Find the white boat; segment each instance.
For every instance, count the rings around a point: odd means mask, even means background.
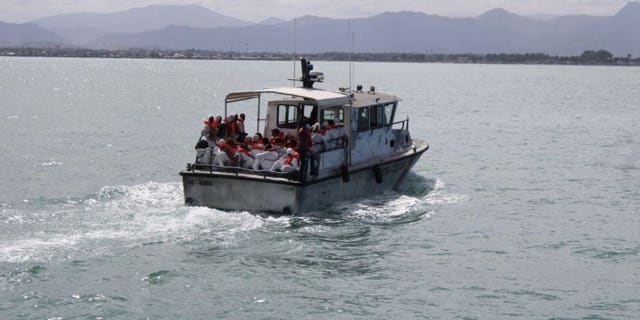
[[[373,86],[366,92],[359,85],[356,90],[344,89],[331,91],[313,88],[314,82],[322,82],[323,74],[311,71],[312,67],[303,57],[302,62],[302,87],[288,87],[236,92],[227,95],[225,101],[225,118],[229,106],[235,102],[257,99],[257,130],[266,136],[273,128],[297,138],[300,127],[307,123],[325,123],[333,121],[332,133],[325,136],[326,143],[312,146],[313,152],[306,152],[307,156],[302,156],[303,165],[299,171],[288,173],[225,166],[210,160],[187,164],[187,169],[179,173],[183,179],[185,201],[186,205],[201,206],[227,210],[297,214],[316,209],[330,207],[338,202],[372,196],[397,187],[428,147],[426,142],[412,138],[409,132],[409,119],[394,120],[400,99],[396,96],[376,91]],[[266,95],[278,97],[268,102],[265,119],[260,118],[261,98]]]

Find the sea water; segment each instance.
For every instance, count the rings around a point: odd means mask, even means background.
[[[411,137],[428,141],[431,145],[398,190],[346,202],[294,217],[223,211],[184,205],[179,171],[195,158],[194,147],[205,117],[224,113],[224,96],[229,92],[290,85],[294,62],[31,58],[0,58],[0,319],[588,319],[638,319],[640,312],[640,69],[621,67],[356,63],[355,83],[402,97],[396,121],[410,116]],[[325,73],[324,89],[348,85],[347,63],[314,61],[316,69]],[[244,105],[229,112],[245,112],[249,131],[256,131],[255,106]],[[242,196],[252,198],[254,190],[246,189]]]

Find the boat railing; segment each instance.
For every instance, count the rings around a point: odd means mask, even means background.
[[[402,120],[394,122],[388,127],[396,130],[409,130],[409,117],[408,117],[404,120]],[[398,125],[400,126],[398,129]]]
[[[295,172],[292,173],[278,172],[267,170],[255,170],[247,168],[232,166],[224,166],[209,164],[193,164],[189,163],[187,166],[187,171],[195,173],[196,171],[205,172],[212,174],[215,172],[221,172],[234,174],[236,176],[243,174],[248,174],[253,175],[260,176],[266,179],[269,177],[285,178],[289,180],[298,180],[299,173]]]
[[[405,120],[397,121],[391,125],[395,139],[394,138],[396,148],[404,149],[411,145],[411,139],[409,131],[409,116]]]

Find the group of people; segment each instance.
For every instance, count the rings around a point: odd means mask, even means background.
[[[201,136],[212,141],[216,141],[222,139],[232,138],[233,140],[242,141],[247,136],[244,125],[245,117],[245,113],[230,115],[224,119],[219,115],[215,117],[211,115],[204,122],[205,125],[201,132]]]
[[[332,147],[344,132],[341,127],[330,120],[322,126],[317,123],[312,126],[305,124],[298,131],[296,136],[290,135],[275,128],[271,130],[271,136],[267,138],[258,133],[248,138],[244,128],[245,114],[229,116],[223,121],[221,116],[215,117],[211,116],[204,121],[205,125],[201,133],[201,138],[196,146],[197,154],[196,163],[232,167],[238,167],[255,170],[265,170],[277,172],[292,173],[297,171],[306,172],[306,164],[311,163],[311,174],[317,174],[318,163],[316,155]]]

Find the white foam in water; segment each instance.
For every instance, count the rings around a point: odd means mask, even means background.
[[[468,195],[461,194],[449,193],[444,190],[445,184],[443,180],[437,179],[432,191],[431,191],[424,197],[424,201],[428,204],[433,205],[450,205],[457,204],[468,201],[471,197]]]
[[[51,159],[49,161],[42,163],[41,162],[41,166],[48,166],[61,165],[64,163]]]
[[[97,254],[107,255],[149,242],[163,241],[176,242],[195,239],[201,237],[226,245],[232,245],[245,233],[262,227],[270,221],[245,212],[227,212],[201,207],[187,207],[183,205],[183,195],[181,183],[158,183],[150,182],[141,185],[127,186],[105,187],[97,194],[84,200],[73,200],[48,208],[46,212],[29,212],[18,210],[2,221],[7,225],[19,226],[29,229],[24,232],[15,232],[0,241],[0,261],[19,262],[33,260],[76,259]]]
[[[377,222],[391,222],[400,219],[408,214],[420,209],[421,200],[412,196],[403,195],[393,192],[386,192],[381,195],[364,199],[355,203],[349,202],[342,203],[341,205],[349,215],[366,221]]]
[[[22,262],[32,260],[49,260],[54,253],[60,248],[67,247],[72,247],[76,245],[78,237],[66,235],[67,236],[54,236],[47,239],[29,239],[4,242],[0,244],[0,260],[7,262]]]
[[[231,247],[251,231],[275,225],[288,226],[291,217],[261,217],[245,212],[226,212],[203,207],[184,207],[182,183],[161,183],[151,182],[131,186],[107,186],[88,198],[68,200],[33,212],[2,206],[2,222],[6,230],[19,230],[7,234],[0,242],[0,261],[17,262],[33,260],[75,259],[98,254],[110,255],[149,242],[179,242],[202,239]],[[379,222],[393,221],[413,212],[434,212],[424,205],[438,206],[457,204],[469,200],[469,196],[445,192],[445,183],[438,179],[430,192],[423,197],[417,197],[390,192],[354,203],[341,204],[351,216]]]
[[[357,215],[372,216],[370,215],[380,216],[395,217],[403,215],[411,211],[416,205],[420,203],[420,200],[416,198],[404,195],[399,196],[386,194],[378,198],[371,200],[366,200],[356,204],[357,208],[354,208],[353,214]],[[381,200],[386,203],[382,206],[378,204]]]
[[[347,203],[343,204],[353,215],[377,221],[390,221],[414,212],[425,212],[425,216],[430,217],[435,212],[428,207],[435,206],[447,206],[459,204],[469,200],[470,196],[462,194],[448,193],[445,189],[445,182],[437,178],[432,188],[426,195],[419,198],[407,195],[400,195],[394,192],[387,192],[382,195],[362,200],[356,203]]]

